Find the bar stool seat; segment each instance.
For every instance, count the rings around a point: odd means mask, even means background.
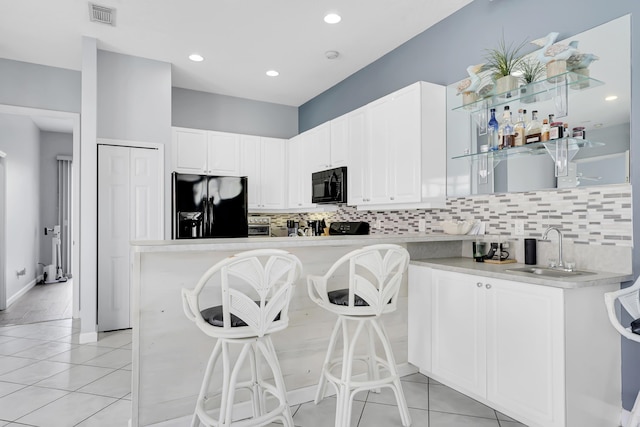
[[[301,273],[301,264],[298,258],[286,251],[271,249],[263,249],[240,253],[219,262],[204,273],[193,290],[182,289],[182,299],[185,315],[207,335],[217,340],[208,362],[191,423],[192,427],[200,425],[219,427],[235,426],[239,427],[262,426],[274,421],[281,421],[285,426],[294,427],[281,370],[270,335],[288,327],[288,310],[294,283]],[[253,417],[240,419],[234,416],[234,405],[242,404],[235,401],[236,391],[248,391]],[[220,388],[210,391],[210,385],[217,362],[222,359],[222,384]],[[250,369],[250,379],[240,381],[241,370],[248,365]],[[207,299],[213,300],[215,305],[202,309],[199,305]],[[270,376],[262,375],[265,365],[271,372]],[[214,405],[219,399],[219,405]]]
[[[379,391],[383,387],[391,388],[395,395],[402,424],[407,427],[411,424],[411,420],[388,336],[380,319],[381,315],[395,311],[398,293],[409,261],[409,254],[405,249],[397,245],[372,245],[349,253],[341,258],[322,276],[308,276],[308,292],[311,299],[321,307],[339,315],[329,341],[329,347],[322,368],[315,400],[316,405],[325,397],[326,386],[329,382],[336,388],[337,402],[335,427],[349,427],[354,396],[360,391],[369,390]],[[340,275],[339,271],[348,269],[347,280],[348,288],[329,289]],[[354,378],[353,373],[354,362],[363,362],[367,366],[366,379]],[[366,354],[360,355],[356,354],[358,339],[367,332]],[[335,356],[337,344],[340,338],[341,331],[343,347],[341,356]],[[383,355],[376,354],[376,341],[382,345]]]

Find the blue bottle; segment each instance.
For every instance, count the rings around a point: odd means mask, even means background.
[[[491,116],[488,125],[487,132],[488,130],[488,140],[489,150],[498,150],[499,143],[498,136],[499,124],[495,116],[495,108],[490,109]]]

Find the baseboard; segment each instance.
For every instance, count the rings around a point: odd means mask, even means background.
[[[317,385],[312,385],[287,392],[287,399],[290,405],[297,405],[313,401],[316,393]],[[192,418],[191,413],[190,415],[174,419],[151,425],[150,427],[182,427],[189,424]],[[251,407],[248,401],[240,404],[234,405],[233,414],[242,417],[251,415]],[[409,375],[419,372],[416,367],[408,363],[404,363],[397,366],[400,377]],[[335,394],[333,387],[327,387],[327,396],[331,396]],[[367,374],[360,374],[354,378],[363,377]]]
[[[9,307],[22,296],[35,286],[38,282],[42,280],[42,276],[37,276],[35,279],[30,282],[17,292],[13,295],[7,299],[7,308]]]

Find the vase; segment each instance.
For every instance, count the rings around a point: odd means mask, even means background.
[[[570,87],[577,90],[586,88],[590,86],[590,73],[588,68],[582,68],[578,69],[571,70],[573,74],[570,75]]]
[[[496,80],[496,92],[499,96],[504,97],[511,97],[511,91],[517,90],[519,78],[515,76],[510,75],[501,77]]]
[[[546,68],[547,76],[547,80],[554,83],[558,82],[563,81],[564,77],[564,73],[566,73],[566,60],[555,60],[547,63]]]
[[[476,92],[464,92],[463,95],[463,105],[465,106],[469,104],[471,104],[477,101],[478,100],[478,96]]]

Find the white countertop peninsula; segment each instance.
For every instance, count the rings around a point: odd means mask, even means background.
[[[193,288],[202,274],[216,262],[237,252],[262,248],[278,248],[287,250],[299,257],[303,265],[303,273],[298,281],[290,307],[290,323],[288,329],[273,335],[291,404],[313,400],[320,369],[336,317],[316,306],[307,296],[306,279],[307,274],[322,274],[340,257],[350,251],[366,245],[393,243],[406,246],[413,259],[462,256],[463,240],[474,240],[469,236],[421,234],[395,235],[252,238],[133,242],[132,296],[133,355],[132,426],[154,425],[166,421],[188,419],[192,413],[206,363],[215,342],[212,338],[206,336],[184,316],[180,295],[181,288]],[[397,311],[384,317],[384,323],[392,339],[393,350],[398,364],[408,373],[413,369],[407,362],[407,287],[405,282],[400,294]]]

